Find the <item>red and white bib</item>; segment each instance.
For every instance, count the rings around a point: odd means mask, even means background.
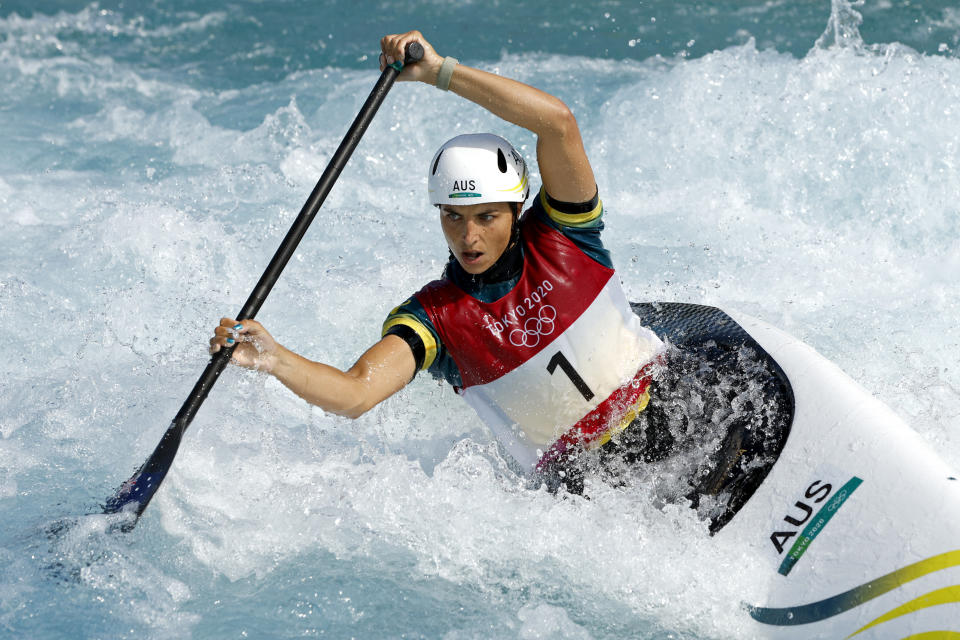
[[[535,219],[524,224],[524,268],[517,285],[502,298],[488,304],[477,300],[446,279],[432,282],[416,294],[449,354],[458,366],[464,386],[458,390],[496,434],[510,454],[528,469],[546,462],[568,445],[579,444],[589,447],[603,443],[645,406],[650,376],[648,366],[664,348],[662,341],[650,330],[642,326],[629,305],[614,271],[596,262],[561,233]]]

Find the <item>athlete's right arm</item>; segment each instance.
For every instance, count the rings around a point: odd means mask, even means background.
[[[394,335],[387,335],[364,353],[351,368],[346,371],[302,357],[277,343],[261,324],[254,320],[237,321],[223,317],[210,342],[210,353],[216,353],[223,346],[236,344],[231,361],[243,367],[270,373],[300,397],[326,411],[352,418],[358,417],[405,386],[414,376],[416,364],[410,348],[405,341]]]

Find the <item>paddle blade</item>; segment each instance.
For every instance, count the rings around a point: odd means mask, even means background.
[[[139,518],[160,486],[171,466],[182,438],[183,429],[174,421],[164,435],[157,447],[148,459],[133,476],[121,485],[116,492],[106,503],[102,509],[105,514],[132,512]],[[124,530],[132,529],[137,520],[133,520]]]
[[[107,500],[103,508],[104,514],[118,513],[122,511],[133,511],[139,517],[160,485],[166,473],[149,473],[138,471],[118,488],[114,496]]]

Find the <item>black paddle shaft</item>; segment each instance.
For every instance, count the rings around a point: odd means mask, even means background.
[[[278,249],[237,317],[238,321],[254,318],[286,266],[396,79],[403,66],[396,63],[385,68]],[[154,451],[134,475],[122,485],[104,506],[104,513],[116,513],[122,511],[134,511],[136,518],[123,528],[129,531],[146,508],[171,466],[184,433],[222,372],[230,360],[235,345],[221,350],[213,356]],[[405,64],[417,62],[423,57],[423,48],[417,41],[407,45]]]

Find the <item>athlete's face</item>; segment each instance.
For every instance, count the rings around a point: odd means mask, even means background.
[[[480,274],[490,268],[504,252],[511,238],[513,211],[511,204],[506,202],[466,205],[442,205],[441,210],[441,223],[448,246],[464,270],[472,274]]]

